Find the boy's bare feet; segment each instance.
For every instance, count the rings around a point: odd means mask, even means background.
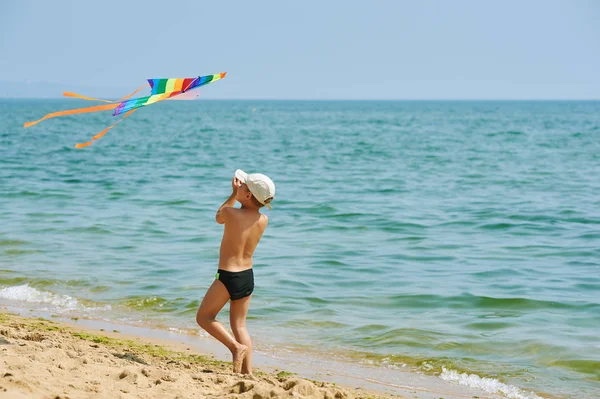
[[[236,373],[241,373],[241,371],[242,365],[248,349],[248,347],[240,344],[239,346],[233,354],[232,352],[233,358],[233,372]]]

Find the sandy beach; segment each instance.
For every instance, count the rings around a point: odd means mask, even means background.
[[[177,347],[173,342],[160,342],[122,334],[118,332],[92,331],[66,323],[40,318],[27,318],[3,311],[0,315],[0,398],[46,398],[50,399],[103,398],[275,398],[293,397],[302,398],[384,398],[399,397],[386,394],[342,387],[330,382],[322,382],[300,378],[286,371],[262,371],[258,368],[253,376],[236,374],[231,371],[231,363],[215,360],[212,356],[195,353],[189,348]]]

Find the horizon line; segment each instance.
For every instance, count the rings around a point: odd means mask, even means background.
[[[320,99],[304,98],[210,98],[202,97],[201,100],[218,101],[383,101],[454,101],[458,102],[462,101],[466,102],[471,101],[510,101],[514,102],[519,101],[600,101],[600,98],[528,98],[522,99],[500,98],[469,98],[465,99],[455,98],[436,98],[414,99],[407,98],[389,99],[384,98],[380,99],[374,98],[352,98],[348,99],[340,98],[324,98]],[[0,96],[0,100],[66,100],[67,98],[58,96],[48,97],[4,97]],[[190,101],[200,101],[198,100],[187,100]]]

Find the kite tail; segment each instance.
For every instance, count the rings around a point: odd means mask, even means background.
[[[115,109],[119,104],[121,102],[129,98],[147,86],[147,83],[130,94],[117,101],[113,102],[106,100],[97,99],[80,95],[75,93],[65,92],[62,94],[68,97],[73,97],[88,100],[94,100],[99,101],[108,102],[109,104],[69,110],[61,111],[50,113],[38,120],[24,123],[25,128],[32,126],[44,120],[60,116],[95,112]]]
[[[98,101],[110,103],[116,103],[121,102],[131,97],[144,88],[148,86],[148,84],[145,84],[130,94],[116,101],[105,100],[96,98],[93,98],[85,96],[70,92],[63,92],[63,96],[76,98],[93,101]]]
[[[106,110],[110,110],[115,108],[119,105],[117,103],[111,104],[102,105],[76,109],[61,111],[50,113],[38,120],[24,123],[24,127],[26,128],[36,124],[46,119],[49,119],[55,117],[67,115],[96,112]]]
[[[70,92],[63,92],[63,96],[68,97],[78,98],[80,99],[92,101],[97,101],[109,103],[114,103],[115,101],[99,99],[97,98],[93,98],[85,96]]]
[[[75,147],[79,149],[80,148],[86,147],[91,145],[94,141],[99,139],[105,135],[108,131],[114,127],[137,109],[133,109],[125,113],[125,115],[120,119],[119,120],[103,130],[99,133],[94,136],[93,137],[91,141],[84,143],[77,143]]]

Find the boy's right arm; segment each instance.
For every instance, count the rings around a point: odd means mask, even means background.
[[[216,214],[216,221],[220,224],[225,224],[226,220],[231,213],[236,202],[237,191],[241,183],[235,176],[232,180],[232,193],[226,201],[221,205]]]
[[[234,205],[235,205],[235,201],[236,193],[232,193],[228,199],[224,202],[218,210],[216,214],[216,220],[218,224],[224,224],[229,215],[230,215]]]

